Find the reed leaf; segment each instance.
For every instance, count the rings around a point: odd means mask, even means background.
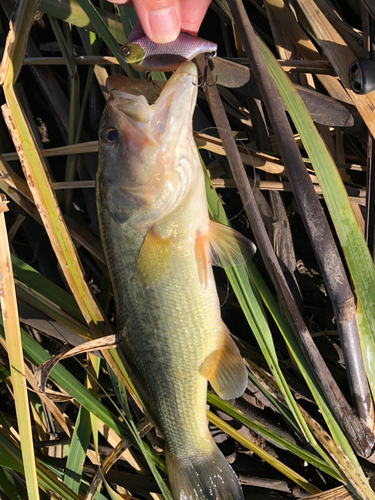
[[[102,30],[103,23],[109,32],[108,39],[110,43],[109,47],[115,47],[113,40],[117,40],[118,43],[122,44],[126,43],[127,39],[123,31],[119,27],[121,23],[120,19],[106,10],[102,9],[95,9],[97,13],[92,15],[97,19],[95,25],[91,22],[91,18],[81,6],[78,1],[72,0],[40,0],[39,9],[43,12],[66,22],[99,34],[96,30],[97,27]],[[94,12],[88,6],[88,13]]]
[[[375,355],[375,343],[373,333],[375,329],[375,271],[374,264],[354,214],[344,186],[335,164],[302,101],[292,84],[264,43],[259,44],[272,77],[300,135],[319,182],[345,256],[348,267],[355,289],[358,302],[357,307],[357,320],[361,339],[362,351],[368,377],[373,395],[375,394],[375,368],[372,362]]]
[[[306,360],[294,336],[277,307],[271,294],[267,288],[263,280],[253,264],[250,261],[247,266],[250,274],[245,273],[235,277],[237,281],[232,280],[231,283],[236,293],[241,292],[248,287],[249,280],[248,276],[250,275],[253,280],[252,282],[262,297],[274,318],[288,346],[320,409],[334,437],[357,468],[361,470],[356,457],[351,447],[332,413],[330,408],[322,394],[319,386],[312,371],[310,366]],[[226,224],[228,223],[224,210],[216,193],[210,183],[208,176],[206,176],[206,190],[209,206],[210,213],[213,220]],[[327,463],[336,470],[336,473],[340,475],[332,461],[317,443],[309,431],[310,443]],[[240,297],[242,309],[247,312],[247,317],[251,317],[251,311],[254,301],[248,298],[244,302]],[[300,421],[306,426],[305,420],[297,408],[296,414],[299,414]],[[231,279],[230,273],[227,278]],[[294,425],[298,425],[296,420]]]
[[[236,439],[239,443],[253,451],[277,470],[300,486],[302,488],[311,494],[315,494],[321,491],[304,479],[304,478],[275,458],[271,456],[261,448],[243,436],[229,425],[214,414],[208,411],[208,420],[229,435]]]
[[[64,478],[64,484],[75,493],[79,492],[83,467],[91,433],[90,418],[91,413],[82,406],[80,406],[76,420],[74,431],[72,436],[66,463]]]
[[[13,272],[15,279],[23,284],[27,287],[36,292],[60,308],[65,312],[77,320],[83,323],[84,321],[83,317],[73,296],[43,276],[31,266],[24,262],[13,254],[11,255],[13,270]]]
[[[22,456],[19,444],[15,442],[13,437],[3,416],[0,413],[0,423],[1,427],[0,438],[0,457],[11,456],[13,460],[9,461],[6,467],[22,473],[24,472],[24,465],[22,460]],[[42,464],[39,460],[35,460],[36,470],[38,478],[39,486],[46,491],[53,491],[58,495],[65,500],[79,500],[79,497],[72,492],[64,485],[60,481],[57,477]]]
[[[5,494],[12,500],[19,500],[27,497],[26,489],[18,482],[17,482],[12,474],[4,467],[0,467],[0,490]]]
[[[18,429],[20,436],[25,478],[28,495],[31,500],[39,500],[39,492],[36,471],[35,458],[29,402],[27,391],[27,380],[25,374],[25,369],[20,332],[18,312],[15,289],[13,278],[7,231],[5,223],[4,212],[8,210],[6,206],[7,202],[4,195],[0,193],[0,239],[2,243],[0,246],[0,263],[1,285],[0,301],[2,313],[4,316],[5,348],[8,354],[17,417]]]
[[[343,478],[339,474],[323,460],[315,455],[292,443],[272,430],[269,429],[263,425],[245,416],[239,411],[227,402],[212,393],[208,393],[207,401],[219,409],[264,437],[271,442],[275,442],[300,458],[322,470],[338,480]]]
[[[96,240],[93,245],[87,229],[75,233],[65,224],[54,193],[57,184],[51,184],[42,158],[52,151],[41,152],[35,141],[14,85],[22,64],[29,28],[25,22],[30,14],[21,2],[21,14],[16,15],[16,43],[10,46],[9,40],[1,68],[7,105],[3,110],[13,137],[30,190],[20,177],[13,187],[13,171],[0,159],[0,189],[6,190],[16,203],[44,223],[60,265],[73,296],[61,289],[16,257],[12,256],[17,295],[72,331],[71,339],[78,342],[77,334],[86,340],[112,333],[111,326],[101,310],[110,311],[110,289],[103,263],[103,255]],[[337,491],[337,498],[375,498],[353,451],[318,384],[310,365],[264,281],[252,261],[225,271],[275,380],[267,375],[257,378],[251,373],[250,378],[274,404],[285,420],[313,449],[306,450],[244,415],[231,405],[208,393],[208,402],[295,456],[297,461],[305,461],[348,486],[350,492],[342,488]],[[124,445],[141,450],[166,499],[171,499],[169,491],[157,468],[166,473],[165,463],[143,440],[142,428],[136,418],[144,413],[153,421],[152,408],[137,379],[119,353],[114,350],[103,352],[107,365],[91,354],[88,370],[91,374],[85,387],[60,363],[51,371],[50,379],[70,395],[79,408],[65,469],[56,464],[46,456],[34,459],[42,500],[52,491],[63,499],[76,500],[90,489],[82,474],[89,436],[91,431],[99,464],[99,434],[107,430],[108,443],[114,448]],[[341,185],[337,188],[338,174],[322,143],[318,143],[310,125],[305,119],[306,112],[280,74],[266,48],[262,46],[266,60],[312,161],[333,220],[347,259],[358,299],[358,315],[364,350],[373,355],[374,344],[371,330],[374,325],[374,271],[357,230],[353,234],[354,218],[346,212],[349,203]],[[95,7],[90,0],[41,0],[39,8],[53,17],[90,31],[81,37],[87,54],[97,53],[101,43],[105,43],[128,74],[139,77],[119,56],[117,44],[124,44],[136,21],[134,11],[119,6],[120,17]],[[314,427],[309,416],[300,409],[282,371],[267,317],[268,311],[272,316],[330,431],[331,436]],[[14,487],[14,482],[7,469],[25,474],[19,447],[12,441],[5,421],[0,416],[0,486],[10,498],[25,498],[25,489]],[[230,436],[256,453],[278,470],[317,498],[335,498],[335,492],[320,493],[318,488],[290,468],[270,456],[212,413],[208,411],[208,418]],[[100,285],[99,308],[85,280],[77,253],[68,232],[93,255]],[[78,142],[91,79],[102,60],[97,60],[89,70],[80,115],[75,117],[78,85],[71,101],[71,127],[69,143]],[[111,411],[97,400],[96,388],[97,378],[101,372],[110,373],[111,382],[116,394],[115,411]],[[25,359],[37,366],[51,356],[22,329],[21,338]],[[229,224],[222,206],[207,177],[206,186],[212,220]],[[79,57],[73,59],[55,21],[55,27],[72,83],[77,82],[74,72],[81,71]],[[346,95],[336,78],[322,74],[321,80],[338,95]],[[222,143],[209,137],[206,148],[223,155]],[[268,156],[267,168],[279,173],[285,169],[274,157]],[[34,393],[32,404],[39,406],[44,397],[29,380]],[[13,377],[6,366],[0,368],[0,380],[8,383]],[[250,153],[241,147],[242,159],[252,166]],[[374,384],[375,368],[367,366],[370,382]],[[108,495],[117,500],[117,493],[108,484]],[[293,37],[302,32],[293,20]],[[97,141],[83,145],[96,152]],[[68,154],[81,154],[83,148],[69,149]],[[226,186],[234,186],[233,180],[218,179]],[[321,58],[314,46],[309,43],[315,59]],[[165,74],[152,74],[153,79],[165,80]],[[4,339],[3,321],[0,316],[0,338]],[[37,423],[43,414],[37,408],[34,413]],[[130,412],[128,399],[138,407]],[[103,500],[104,496],[97,491],[93,497]],[[70,434],[71,424],[67,421],[64,428]],[[281,0],[266,0],[270,4],[280,4]],[[264,155],[259,155],[259,164],[264,166]],[[107,470],[102,462],[100,466],[104,475]],[[337,229],[336,224],[345,225],[344,229]],[[228,13],[223,18],[228,23]]]

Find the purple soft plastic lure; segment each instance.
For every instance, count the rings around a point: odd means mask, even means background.
[[[178,68],[184,61],[192,59],[202,53],[212,53],[216,56],[217,44],[187,33],[181,32],[177,38],[172,42],[161,44],[153,43],[147,36],[143,36],[126,44],[121,47],[121,53],[127,63],[131,64],[137,71],[172,71]]]

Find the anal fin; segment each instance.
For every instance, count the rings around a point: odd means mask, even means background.
[[[171,244],[173,239],[173,235],[164,238],[159,235],[154,228],[150,228],[147,232],[145,239],[139,253],[136,270],[136,277],[142,281],[145,287],[150,286],[154,280],[164,275],[167,271],[170,264],[171,250]]]
[[[248,239],[240,233],[228,226],[216,222],[210,221],[209,232],[209,239],[212,264],[225,268],[238,265],[243,264],[253,256],[256,251],[256,246]]]
[[[242,395],[246,388],[248,376],[245,365],[240,353],[227,328],[223,322],[223,331],[220,347],[214,351],[205,358],[199,369],[199,373],[203,376],[208,379],[216,393],[223,399],[233,399]]]

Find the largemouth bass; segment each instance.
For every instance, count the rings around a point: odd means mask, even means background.
[[[121,348],[138,369],[153,403],[156,419],[165,440],[165,453],[171,489],[175,500],[217,499],[240,500],[243,496],[237,477],[213,440],[208,428],[206,413],[207,379],[221,397],[226,399],[238,397],[244,392],[247,381],[247,373],[241,356],[221,318],[219,302],[212,269],[212,260],[241,259],[241,242],[230,228],[209,221],[203,173],[192,134],[192,119],[197,93],[197,68],[192,62],[184,62],[170,78],[155,104],[149,106],[144,96],[133,96],[112,88],[102,119],[100,132],[99,167],[97,178],[97,204],[101,235],[114,292]]]

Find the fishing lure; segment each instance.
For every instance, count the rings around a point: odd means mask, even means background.
[[[202,53],[209,53],[213,58],[216,54],[217,48],[217,44],[187,33],[181,32],[177,38],[172,42],[161,44],[156,43],[150,40],[147,36],[143,36],[124,45],[120,49],[121,54],[127,63],[133,66],[136,71],[172,71],[177,69],[184,61],[190,60]]]

